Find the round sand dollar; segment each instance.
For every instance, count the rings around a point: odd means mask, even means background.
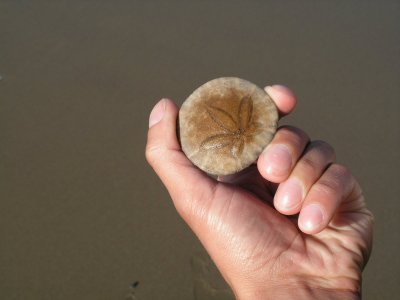
[[[265,91],[249,81],[232,77],[225,77],[212,80],[199,87],[186,99],[181,108],[179,114],[180,140],[183,152],[198,167],[208,173],[216,175],[226,175],[238,172],[252,164],[272,139],[276,131],[278,118],[277,109],[273,101]]]

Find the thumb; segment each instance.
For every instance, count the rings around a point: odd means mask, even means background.
[[[151,112],[149,120],[149,128],[146,149],[146,159],[163,182],[171,196],[175,206],[178,212],[191,227],[194,215],[200,214],[203,209],[212,198],[216,182],[209,177],[192,164],[181,150],[176,133],[176,128],[178,113],[178,107],[174,102],[168,99],[162,99],[156,105]]]

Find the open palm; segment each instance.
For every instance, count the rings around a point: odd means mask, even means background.
[[[178,109],[172,101],[164,99],[151,112],[146,157],[167,188],[179,213],[196,234],[239,299],[359,299],[361,272],[368,259],[371,249],[372,227],[372,215],[366,208],[360,187],[346,167],[336,164],[333,148],[322,141],[310,141],[304,132],[294,127],[283,127],[279,129],[272,142],[261,155],[257,163],[237,174],[214,179],[209,177],[193,165],[182,152],[176,136],[176,121]],[[289,113],[295,106],[294,95],[281,85],[267,88],[282,115]]]

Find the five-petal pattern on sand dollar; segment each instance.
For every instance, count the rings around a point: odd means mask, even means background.
[[[222,131],[208,137],[201,142],[200,148],[204,150],[208,150],[221,149],[226,147],[230,147],[230,152],[233,157],[237,158],[242,154],[245,144],[246,138],[250,137],[256,133],[258,123],[253,122],[253,102],[250,96],[244,96],[240,101],[237,113],[234,116],[225,110],[208,104],[205,108],[210,118]]]

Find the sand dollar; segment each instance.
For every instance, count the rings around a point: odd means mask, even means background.
[[[277,109],[273,101],[265,91],[252,83],[243,79],[231,77],[224,77],[212,80],[199,87],[184,102],[179,113],[179,131],[182,150],[193,163],[205,172],[216,175],[226,175],[238,172],[252,164],[272,139],[276,131],[278,118]]]

